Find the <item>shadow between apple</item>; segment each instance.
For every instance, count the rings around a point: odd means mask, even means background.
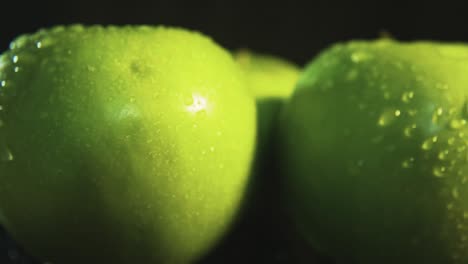
[[[278,115],[284,103],[284,99],[276,98],[266,98],[257,101],[257,135],[255,155],[251,170],[251,174],[242,209],[231,230],[221,241],[216,248],[198,262],[198,264],[225,263],[269,263],[286,264],[295,263],[300,264],[304,263],[331,264],[329,260],[317,254],[294,229],[283,204],[280,170],[277,160],[285,154],[277,146],[277,121]]]

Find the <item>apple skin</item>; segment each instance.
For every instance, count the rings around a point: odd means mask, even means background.
[[[299,79],[295,92],[280,115],[279,160],[283,178],[285,202],[298,231],[313,245],[322,252],[332,256],[340,263],[468,263],[468,149],[468,132],[465,123],[468,116],[467,100],[468,92],[468,45],[424,42],[400,43],[390,40],[358,41],[335,45],[323,52],[308,65]]]
[[[0,139],[2,159],[0,163],[0,209],[3,223],[15,239],[36,257],[55,263],[185,263],[193,261],[212,248],[229,227],[241,205],[252,161],[256,128],[255,102],[247,90],[242,74],[229,53],[201,34],[180,29],[144,26],[110,27],[73,25],[66,27],[58,27],[19,37],[1,57],[0,81],[4,81],[0,91],[1,117]]]

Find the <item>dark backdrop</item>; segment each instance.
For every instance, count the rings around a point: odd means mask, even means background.
[[[211,36],[222,45],[229,48],[248,47],[252,49],[284,56],[302,65],[320,50],[331,43],[356,38],[375,38],[383,31],[391,33],[395,38],[404,40],[427,39],[468,41],[468,9],[463,7],[462,1],[458,4],[442,1],[408,1],[409,3],[399,5],[393,1],[386,2],[377,0],[366,3],[351,0],[339,2],[335,0],[299,2],[289,0],[257,2],[253,0],[228,1],[136,0],[66,0],[58,1],[38,0],[32,1],[6,0],[0,2],[0,50],[6,49],[10,40],[19,34],[58,24],[80,23],[89,24],[159,24],[176,25],[198,30]]]
[[[7,49],[9,42],[18,34],[32,32],[40,28],[60,24],[80,23],[89,24],[164,24],[184,27],[198,30],[210,36],[222,45],[230,49],[249,48],[256,51],[278,55],[303,65],[322,49],[334,42],[358,38],[363,39],[373,39],[384,33],[401,40],[429,39],[445,41],[468,41],[468,10],[460,4],[439,1],[434,3],[415,1],[401,5],[391,2],[376,1],[367,3],[361,3],[354,1],[312,1],[300,3],[291,1],[267,2],[241,1],[197,1],[115,0],[100,1],[96,0],[46,1],[20,1],[8,0],[0,2],[0,51]],[[332,263],[317,254],[295,235],[284,216],[277,208],[276,189],[268,185],[259,186],[261,197],[255,197],[260,206],[247,208],[248,220],[240,220],[237,226],[216,251],[202,261],[204,263]],[[35,263],[20,250],[0,229],[0,263]]]

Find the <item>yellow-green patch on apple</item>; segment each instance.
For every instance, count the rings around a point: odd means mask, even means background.
[[[3,55],[0,77],[0,118],[4,124],[0,129],[2,139],[6,144],[0,151],[9,154],[9,158],[0,162],[0,206],[6,219],[6,228],[25,249],[39,258],[56,263],[184,263],[193,261],[213,247],[226,231],[238,212],[244,193],[252,160],[256,130],[256,114],[254,100],[247,90],[242,74],[228,52],[202,34],[177,28],[142,26],[108,27],[75,25],[64,27],[60,26],[19,37]]]

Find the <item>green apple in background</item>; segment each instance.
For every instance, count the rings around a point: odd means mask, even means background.
[[[282,59],[268,55],[263,55],[244,50],[232,52],[234,57],[242,70],[252,97],[256,99],[257,107],[257,143],[255,161],[252,170],[245,203],[243,207],[242,215],[236,223],[235,227],[215,251],[207,256],[202,263],[264,263],[277,262],[278,257],[282,258],[289,253],[283,243],[286,239],[281,233],[287,232],[281,222],[282,218],[277,216],[278,208],[277,176],[271,166],[271,135],[277,120],[277,114],[283,102],[291,93],[298,75],[298,67]],[[253,248],[252,245],[260,245]]]
[[[186,263],[194,260],[211,248],[227,229],[238,211],[247,182],[252,159],[256,126],[254,101],[246,88],[242,74],[228,52],[203,35],[181,29],[143,26],[133,27],[74,26],[58,27],[19,37],[1,57],[0,64],[0,144],[0,214],[3,223],[16,240],[35,256],[56,263]]]
[[[274,128],[278,113],[283,103],[292,93],[300,72],[297,66],[290,62],[275,56],[254,53],[246,50],[241,50],[235,53],[235,57],[246,77],[248,87],[256,99],[257,109],[258,138],[257,146],[261,149],[267,146],[271,132]]]
[[[235,228],[217,250],[206,259],[210,263],[225,263],[226,259],[230,263],[264,263],[277,262],[279,258],[287,258],[294,253],[289,249],[295,247],[289,243],[288,229],[284,224],[284,212],[278,209],[278,176],[274,167],[271,162],[272,154],[275,150],[272,149],[277,122],[277,115],[284,102],[292,92],[299,73],[298,67],[283,59],[269,55],[260,54],[245,50],[233,52],[233,55],[243,72],[249,89],[252,95],[256,100],[257,112],[257,141],[255,161],[251,175],[246,202],[243,208],[242,216],[236,224]],[[257,243],[260,247],[251,247]]]
[[[428,42],[401,43],[390,40],[358,41],[335,45],[322,53],[309,64],[300,78],[294,94],[281,115],[280,159],[286,195],[286,201],[298,230],[319,250],[336,258],[339,263],[468,263],[468,130],[465,122],[468,117],[468,46],[460,44],[448,44]]]

